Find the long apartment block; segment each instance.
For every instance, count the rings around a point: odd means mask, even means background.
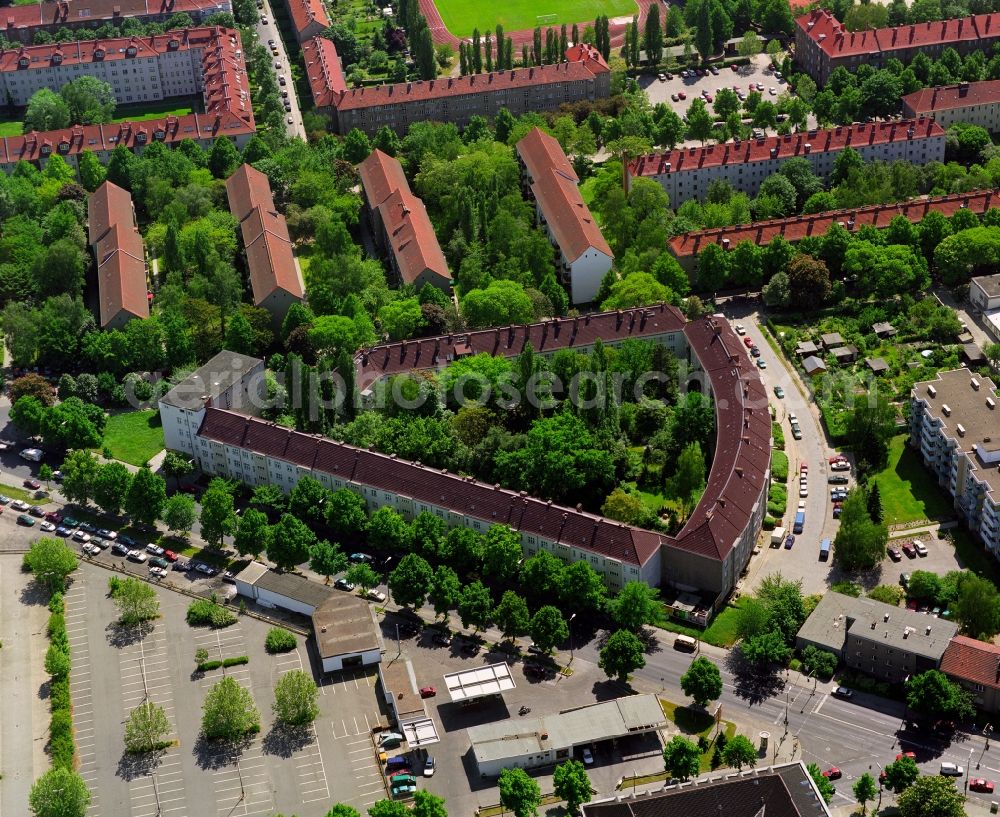
[[[658,182],[668,194],[671,204],[675,206],[690,198],[704,199],[712,180],[728,181],[735,190],[756,196],[762,183],[791,158],[800,157],[808,160],[816,174],[824,178],[829,175],[840,152],[849,147],[857,151],[866,162],[903,160],[917,164],[944,160],[945,133],[941,126],[930,119],[923,119],[858,124],[748,140],[740,140],[700,147],[680,148],[665,152],[644,155],[630,161],[627,167],[627,181],[642,177]]]
[[[334,130],[342,134],[356,128],[373,135],[382,125],[403,134],[412,123],[427,121],[448,122],[462,128],[475,116],[493,117],[505,107],[515,116],[530,112],[557,109],[564,104],[607,97],[610,93],[610,69],[598,51],[583,43],[568,48],[563,63],[476,74],[354,88],[348,88],[335,46],[329,40],[318,38],[302,45],[308,80],[317,108],[332,118]]]
[[[955,509],[975,535],[996,558],[1000,559],[1000,406],[995,382],[964,369],[939,372],[934,380],[916,383],[911,392],[910,443],[919,453],[925,465],[934,475],[938,483],[952,498]]]
[[[991,133],[1000,130],[1000,80],[988,80],[979,82],[962,82],[953,85],[925,88],[902,97],[904,116],[913,118],[920,116],[932,118],[945,128],[955,123],[963,123],[982,127]]]
[[[74,166],[80,153],[90,150],[104,163],[118,144],[140,153],[145,146],[156,141],[172,145],[189,138],[208,149],[217,138],[229,138],[241,149],[256,131],[243,50],[238,30],[213,27],[172,32],[151,37],[27,47],[9,53],[16,57],[0,75],[27,98],[39,87],[57,88],[79,76],[92,75],[111,82],[119,102],[126,102],[140,95],[145,102],[201,93],[206,112],[132,122],[96,125],[75,125],[67,129],[0,138],[0,168],[9,174],[20,160],[43,165],[50,155],[59,154]]]
[[[264,386],[263,362],[225,352],[160,399],[166,447],[190,455],[204,472],[238,480],[248,485],[272,484],[287,492],[306,474],[331,488],[345,487],[360,492],[371,510],[388,504],[409,519],[425,509],[454,526],[467,526],[484,533],[492,524],[507,524],[520,532],[526,557],[545,549],[567,561],[586,560],[613,590],[632,578],[670,586],[678,591],[674,610],[701,624],[732,591],[753,550],[765,512],[770,460],[771,430],[767,393],[742,344],[726,321],[712,317],[687,323],[675,307],[662,306],[611,312],[364,349],[355,359],[357,387],[367,392],[392,373],[443,368],[452,360],[481,351],[512,358],[530,344],[544,355],[559,349],[590,350],[597,339],[612,345],[631,337],[664,343],[692,369],[685,379],[713,397],[716,417],[716,441],[705,493],[683,529],[675,536],[662,535],[447,472],[281,427],[253,417],[253,396]]]
[[[838,66],[851,71],[866,63],[877,68],[884,67],[891,58],[907,64],[920,52],[932,58],[938,58],[946,48],[953,48],[962,56],[978,51],[989,54],[995,42],[1000,42],[1000,13],[978,14],[967,17],[851,32],[827,10],[819,8],[796,18],[796,61],[821,87]]]
[[[963,208],[981,217],[991,208],[1000,207],[1000,190],[986,190],[934,197],[922,197],[905,202],[860,207],[722,227],[702,229],[681,234],[669,240],[668,249],[688,272],[695,270],[699,253],[712,243],[730,251],[746,240],[760,246],[765,246],[778,236],[793,244],[809,237],[822,237],[836,223],[853,233],[863,227],[887,228],[895,218],[902,217],[917,225],[929,212],[937,212],[949,218]]]
[[[557,140],[536,126],[514,146],[522,173],[522,190],[535,202],[537,223],[543,228],[558,253],[559,279],[569,292],[571,302],[576,305],[594,301],[604,277],[612,265],[614,255],[579,190],[579,179]]]
[[[231,0],[45,0],[25,5],[6,5],[0,16],[1,32],[8,40],[28,44],[33,43],[35,31],[46,31],[54,33],[60,29],[94,29],[106,24],[117,24],[126,19],[134,19],[146,23],[166,23],[174,14],[187,13],[196,24],[214,14],[232,12]]]

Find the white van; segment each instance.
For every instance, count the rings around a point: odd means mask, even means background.
[[[20,457],[26,460],[36,462],[40,462],[43,457],[43,453],[40,449],[34,448],[28,448],[20,451]]]
[[[697,640],[687,635],[676,635],[673,648],[684,651],[695,651],[697,647]]]

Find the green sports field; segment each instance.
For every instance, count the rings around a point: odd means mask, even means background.
[[[497,24],[502,24],[506,32],[576,23],[590,22],[600,15],[606,15],[610,18],[632,16],[639,12],[635,0],[511,0],[495,5],[474,0],[433,0],[448,30],[457,37],[466,38],[470,36],[473,29],[478,28],[483,33],[494,30]]]

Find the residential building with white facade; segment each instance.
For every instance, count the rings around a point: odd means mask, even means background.
[[[725,180],[737,191],[756,197],[762,182],[779,171],[788,159],[799,157],[807,159],[815,173],[825,179],[831,173],[838,155],[848,147],[855,149],[865,162],[902,160],[920,165],[944,160],[945,130],[931,119],[922,119],[856,124],[769,137],[678,149],[641,156],[628,162],[626,180],[629,185],[634,178],[647,178],[658,182],[667,193],[673,207],[690,198],[704,199],[712,181]]]
[[[969,299],[977,312],[988,312],[1000,308],[1000,273],[987,276],[979,276],[972,279],[970,283]]]
[[[674,589],[673,613],[703,625],[731,593],[752,552],[765,514],[770,461],[771,429],[767,392],[746,350],[727,321],[714,317],[687,322],[675,307],[662,305],[405,342],[364,350],[355,357],[355,381],[362,394],[372,392],[386,377],[406,371],[441,369],[460,357],[481,352],[507,357],[519,355],[529,344],[543,357],[559,349],[589,350],[597,339],[612,346],[632,337],[662,343],[681,359],[685,385],[713,397],[717,435],[706,489],[684,528],[673,537],[630,526],[575,508],[563,507],[525,494],[311,434],[305,434],[249,416],[242,407],[219,407],[226,399],[209,393],[198,406],[204,376],[183,384],[184,397],[170,393],[160,400],[167,448],[188,452],[203,472],[237,480],[249,486],[271,484],[289,493],[303,476],[313,477],[330,490],[345,488],[359,492],[371,511],[387,505],[409,520],[426,510],[453,527],[462,526],[484,533],[494,524],[504,524],[519,532],[527,558],[544,549],[566,562],[586,560],[613,591],[633,579]],[[215,387],[220,395],[253,393],[231,377]],[[256,375],[259,371],[250,359],[223,352],[239,359],[226,368],[235,373],[242,367]]]
[[[536,203],[536,220],[545,230],[558,255],[559,280],[568,290],[573,305],[590,303],[595,299],[604,277],[611,268],[614,256],[592,214],[579,191],[579,179],[557,140],[535,127],[515,145],[522,172],[522,188]]]
[[[935,476],[939,485],[952,497],[955,509],[973,533],[996,558],[1000,559],[1000,401],[994,382],[963,368],[939,373],[934,380],[916,383],[911,393],[910,443],[919,453],[925,465]]]
[[[902,97],[903,117],[908,118],[926,117],[932,118],[945,128],[955,123],[962,123],[979,126],[992,133],[1000,131],[1000,80],[988,80],[977,82],[962,82],[952,85],[925,88]]]
[[[206,409],[211,406],[243,412],[249,415],[259,414],[264,393],[264,360],[227,351],[222,351],[175,386],[158,401],[166,449],[194,457],[197,450],[196,436],[204,418]]]

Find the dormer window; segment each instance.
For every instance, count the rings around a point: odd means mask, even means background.
[[[60,53],[54,53],[51,59],[52,63],[57,65],[61,63],[63,58]]]
[[[168,48],[171,50],[175,50],[179,48],[180,43],[178,39],[175,38],[168,41]]]
[[[102,48],[98,48],[93,51],[93,56],[95,60],[103,60],[105,56],[105,50]]]
[[[19,58],[18,63],[19,68],[26,68],[30,65],[30,61],[28,57],[23,56]]]
[[[138,132],[135,137],[137,143],[145,143],[147,137],[145,132]]]
[[[68,141],[62,140],[59,145],[59,151],[62,153],[68,153],[69,149],[70,149],[70,145]]]
[[[126,50],[126,57],[135,57],[137,53],[137,49],[133,46],[129,46]]]
[[[165,139],[165,131],[162,129],[157,129],[154,133],[154,139],[161,140]]]
[[[51,153],[51,145],[47,144],[43,144],[40,149],[41,155],[47,155]]]

